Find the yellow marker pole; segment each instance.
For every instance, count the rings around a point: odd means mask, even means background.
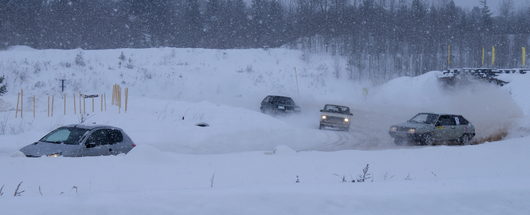
[[[484,66],[484,60],[486,56],[486,49],[485,51],[484,47],[482,47],[482,66]]]
[[[495,46],[492,46],[491,49],[491,66],[495,66]]]
[[[522,47],[522,65],[523,67],[526,66],[526,47]]]

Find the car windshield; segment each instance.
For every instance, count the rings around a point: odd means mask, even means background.
[[[324,108],[325,111],[328,112],[338,113],[345,114],[349,114],[350,112],[349,108],[344,106],[330,105],[326,105]]]
[[[274,103],[284,105],[294,105],[294,101],[291,98],[287,97],[274,97],[272,101]]]
[[[43,142],[54,143],[58,144],[62,143],[72,145],[78,145],[81,138],[88,130],[89,129],[85,129],[73,127],[61,127],[51,132],[44,137],[39,141]]]
[[[439,115],[435,114],[419,113],[421,114],[417,114],[416,116],[409,120],[409,122],[423,123],[426,124],[434,124],[436,121]]]

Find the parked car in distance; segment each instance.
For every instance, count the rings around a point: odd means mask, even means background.
[[[52,157],[57,157],[61,156],[68,157],[97,156],[109,155],[126,154],[136,146],[130,138],[125,133],[122,129],[110,126],[96,125],[86,126],[88,125],[69,125],[67,126],[60,127],[45,135],[43,138],[36,142],[20,149],[20,151],[28,157],[39,157],[43,156]]]
[[[328,127],[335,128],[349,132],[351,119],[353,115],[350,111],[350,107],[331,104],[326,104],[323,109],[320,110],[321,113],[319,129],[323,129]]]
[[[457,141],[457,142],[465,145],[470,144],[472,139],[475,135],[475,129],[473,125],[461,115],[426,113],[420,113],[415,116],[406,122],[396,125],[390,127],[389,134],[394,138],[394,142],[399,145],[411,142],[418,143],[422,145],[432,145],[436,142],[449,141]]]
[[[261,103],[260,109],[262,113],[273,114],[287,113],[291,113],[300,112],[301,111],[299,106],[297,106],[292,98],[284,96],[269,95],[264,98]]]

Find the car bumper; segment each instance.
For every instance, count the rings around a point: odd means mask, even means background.
[[[389,133],[391,137],[396,138],[404,139],[412,141],[420,141],[423,135],[415,133],[401,132],[394,132],[390,131]]]
[[[348,128],[350,127],[350,123],[338,122],[333,122],[321,121],[320,124],[321,126],[337,128]]]

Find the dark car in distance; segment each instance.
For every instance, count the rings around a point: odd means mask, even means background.
[[[293,99],[289,97],[285,96],[269,95],[264,98],[261,103],[260,109],[262,113],[271,114],[291,113],[300,112],[300,107],[296,105]]]

